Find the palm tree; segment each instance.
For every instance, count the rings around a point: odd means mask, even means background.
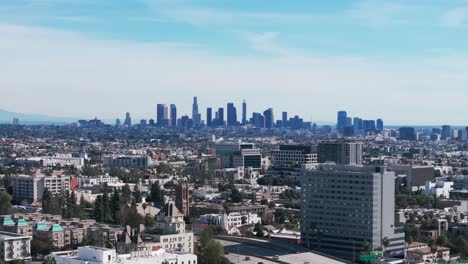
[[[383,250],[383,255],[385,255],[385,252],[388,246],[390,245],[390,241],[388,237],[384,237],[381,242]]]
[[[55,258],[51,256],[49,256],[45,259],[44,264],[56,264]]]

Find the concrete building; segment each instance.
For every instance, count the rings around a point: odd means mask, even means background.
[[[237,213],[223,214],[208,214],[200,216],[200,222],[205,224],[221,226],[227,231],[230,227],[237,227],[254,224],[261,223],[261,218],[256,214],[249,213],[245,212],[239,212],[241,213],[235,212]]]
[[[151,157],[149,156],[104,156],[103,159],[103,165],[107,167],[130,167],[145,168],[150,166],[152,161]]]
[[[120,182],[119,178],[117,177],[113,177],[106,174],[107,175],[93,176],[82,176],[79,178],[80,186],[100,186],[104,184],[115,184]]]
[[[452,191],[453,187],[453,182],[448,182],[440,180],[435,181],[437,182],[426,181],[424,192],[425,197],[426,196],[430,196],[435,195],[438,197],[442,196],[446,198],[450,198],[450,191]]]
[[[185,231],[185,223],[183,214],[178,210],[174,202],[168,202],[156,217],[156,229],[147,231],[141,236],[146,241],[158,242],[161,247],[166,250],[171,250],[192,253],[194,252],[194,242],[193,233]]]
[[[251,143],[219,143],[221,144],[216,144],[214,148],[217,154],[221,159],[221,168],[235,168],[240,167],[257,169],[261,169],[262,164],[261,160],[262,156],[259,149],[255,148],[255,145]]]
[[[362,149],[363,143],[356,141],[341,141],[325,141],[319,142],[318,147],[318,162],[320,163],[333,162],[337,164],[350,165],[362,165]]]
[[[161,248],[155,247],[150,250],[139,251],[128,254],[118,255],[115,249],[102,248],[100,247],[86,246],[88,247],[80,247],[75,251],[54,252],[50,256],[54,258],[57,264],[81,264],[85,263],[90,264],[161,264],[165,263],[172,264],[197,264],[197,256],[193,254],[178,252],[170,253]]]
[[[15,260],[22,260],[26,263],[31,263],[31,243],[32,237],[8,232],[0,231],[0,260],[4,263],[10,263]]]
[[[404,233],[395,233],[394,214],[395,205],[394,188],[394,172],[387,171],[385,167],[363,166],[348,166],[328,164],[320,164],[316,170],[304,172],[302,183],[301,212],[301,232],[302,242],[304,246],[336,256],[348,259],[358,255],[364,241],[368,241],[373,249],[382,246],[382,240],[386,237],[390,240],[390,244],[386,249],[386,253],[391,256],[403,256],[404,250]]]
[[[317,155],[317,147],[309,145],[280,145],[279,148],[271,151],[272,166],[275,168],[299,168],[303,165],[313,165],[317,164],[318,160]]]
[[[51,176],[37,174],[32,176],[28,175],[18,175],[13,177],[13,199],[20,202],[25,201],[32,203],[36,203],[42,200],[42,196],[45,188],[46,188],[53,194],[59,194],[66,190],[70,190],[70,176],[61,175],[59,176],[55,175]]]
[[[51,166],[59,165],[64,167],[67,166],[73,166],[78,169],[81,169],[85,164],[85,159],[80,157],[74,157],[73,158],[71,154],[63,154],[59,155],[60,154],[48,157],[42,157],[41,160],[42,160],[42,164],[44,167]]]
[[[433,166],[423,166],[401,165],[389,165],[387,169],[394,171],[397,176],[406,175],[406,182],[407,190],[411,192],[426,188],[425,187],[426,181],[434,181],[435,177],[434,168]]]

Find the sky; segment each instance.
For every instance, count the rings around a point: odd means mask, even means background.
[[[242,99],[246,99],[249,114],[272,107],[277,120],[285,110],[291,115],[299,114],[307,121],[336,121],[337,110],[348,110],[348,115],[371,119],[383,118],[387,125],[468,125],[468,0],[396,0],[392,1],[370,0],[355,1],[265,0],[117,0],[0,0],[0,109],[16,112],[85,118],[122,119],[128,111],[134,119],[155,118],[157,103],[176,104],[179,114],[191,114],[192,96],[197,96],[203,119],[206,107],[226,107],[227,102],[235,102],[240,117]]]

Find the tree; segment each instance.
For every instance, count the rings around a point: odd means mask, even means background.
[[[128,184],[126,184],[122,187],[121,194],[121,199],[123,204],[130,204],[132,199],[132,193]]]
[[[113,214],[111,210],[109,196],[107,188],[104,191],[102,198],[103,212],[103,222],[110,223],[114,222]]]
[[[257,223],[254,228],[255,233],[256,231],[256,236],[258,237],[262,237],[262,239],[265,235],[264,230],[263,224],[262,226],[260,223]]]
[[[363,255],[367,255],[371,252],[372,248],[369,242],[366,240],[367,241],[363,241],[362,248],[362,253]]]
[[[156,181],[152,184],[151,188],[149,200],[150,201],[154,203],[154,205],[158,206],[162,206],[164,203],[164,192],[160,187],[160,185],[158,181]]]
[[[11,201],[12,199],[10,195],[6,192],[0,192],[0,214],[3,215],[9,214],[12,206]]]
[[[388,237],[384,237],[382,240],[381,245],[382,243],[383,251],[384,256],[385,254],[386,248],[390,245],[390,241]]]
[[[223,263],[224,253],[224,248],[222,244],[220,242],[211,240],[206,246],[203,250],[202,257],[204,261],[204,263],[209,264],[219,264]]]
[[[104,216],[104,210],[103,197],[102,195],[98,195],[96,198],[95,202],[95,206],[94,215],[93,214],[94,219],[98,222],[103,222]]]
[[[55,258],[51,256],[49,256],[44,260],[44,264],[56,264]]]
[[[33,239],[31,242],[31,254],[34,255],[40,254],[41,255],[48,255],[52,252],[57,250],[57,248],[47,241],[45,241],[38,239]]]
[[[242,196],[242,195],[238,189],[234,187],[235,188],[232,188],[231,196],[230,197],[233,203],[238,203],[242,202],[243,197]]]
[[[200,232],[198,240],[202,249],[206,247],[208,243],[212,240],[213,236],[213,230],[209,227]]]
[[[142,201],[142,195],[140,190],[139,189],[137,183],[134,188],[133,197],[133,201],[134,199],[135,203],[141,203]]]

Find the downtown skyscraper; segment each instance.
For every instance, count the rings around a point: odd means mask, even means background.
[[[170,107],[170,122],[171,120],[170,125],[172,126],[176,126],[177,124],[177,109],[175,104],[171,104]]]
[[[237,112],[236,108],[233,103],[228,103],[227,106],[227,126],[236,126],[237,124]]]
[[[247,105],[245,101],[246,100],[243,100],[242,107],[242,123],[243,125],[247,124]]]
[[[192,116],[193,124],[195,127],[199,127],[201,124],[201,115],[198,110],[198,103],[196,95],[193,99],[192,112]]]

